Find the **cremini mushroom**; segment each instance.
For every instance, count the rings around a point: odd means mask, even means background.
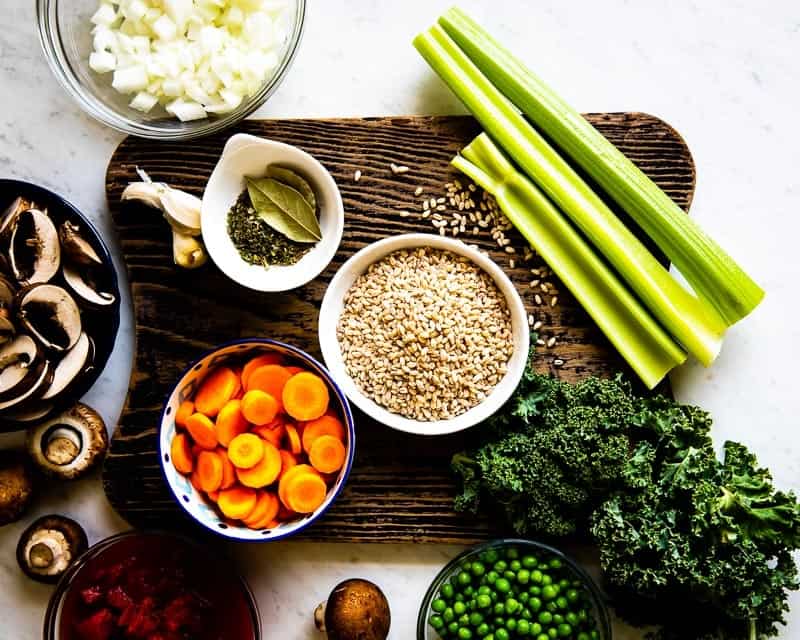
[[[31,429],[28,433],[27,444],[28,451],[33,461],[45,474],[68,480],[83,476],[99,462],[108,448],[108,437],[105,424],[102,418],[93,408],[79,402],[75,406]]]
[[[17,306],[20,323],[35,339],[47,349],[58,352],[63,352],[72,348],[78,340],[82,331],[80,310],[72,297],[64,288],[51,284],[38,284],[22,290],[17,294]]]
[[[59,228],[59,237],[63,254],[66,259],[74,264],[87,266],[90,265],[102,266],[104,264],[102,259],[91,245],[81,234],[79,226],[69,221],[64,221]]]
[[[328,640],[385,640],[389,632],[391,620],[389,604],[381,589],[372,582],[362,579],[352,579],[339,583],[332,591],[327,601],[317,607],[314,614],[315,624],[319,630],[327,633]]]
[[[54,583],[89,546],[85,531],[76,521],[61,515],[54,514],[41,517],[32,523],[22,534],[18,542],[16,553],[17,561],[22,571],[33,580],[46,583]]]
[[[21,196],[19,196],[7,207],[0,217],[0,236],[4,235],[13,228],[13,224],[19,214],[34,207],[33,203],[27,199]]]
[[[16,521],[24,512],[28,506],[34,491],[33,475],[27,461],[21,452],[5,450],[0,452],[0,526]]]
[[[78,301],[85,303],[89,307],[97,309],[113,305],[116,300],[115,294],[103,290],[98,284],[94,276],[95,270],[90,266],[76,267],[72,265],[64,265],[62,272],[65,282]]]
[[[190,269],[200,267],[206,262],[207,256],[204,246],[198,238],[201,233],[200,211],[202,201],[194,195],[175,189],[164,183],[152,181],[144,171],[137,168],[141,181],[129,183],[120,199],[138,201],[160,210],[172,229],[173,251],[174,262],[179,266]]]
[[[4,402],[27,392],[39,376],[45,363],[41,349],[31,337],[25,334],[20,334],[0,347],[0,402]]]
[[[94,344],[85,332],[81,334],[77,342],[62,358],[54,368],[52,381],[49,387],[41,396],[41,400],[49,400],[56,397],[69,388],[80,375],[88,370],[91,365],[94,354]]]
[[[58,234],[54,224],[47,214],[37,209],[28,209],[18,214],[13,222],[9,251],[10,266],[15,279],[23,286],[47,282],[55,276],[60,266],[61,252]]]

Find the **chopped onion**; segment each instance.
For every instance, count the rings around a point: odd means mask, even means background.
[[[92,18],[93,51],[89,58],[89,67],[99,75],[113,72],[112,87],[121,93],[131,95],[130,108],[148,113],[159,104],[169,113],[185,122],[232,111],[267,82],[279,65],[280,50],[288,35],[288,3],[284,0],[102,0]]]

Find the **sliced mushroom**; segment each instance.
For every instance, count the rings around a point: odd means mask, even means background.
[[[65,258],[75,264],[82,265],[103,265],[103,261],[92,246],[82,237],[79,226],[66,220],[62,224],[59,230],[59,236],[61,243],[61,248],[64,254]]]
[[[4,401],[0,402],[0,411],[5,411],[12,408],[17,408],[25,402],[38,397],[51,383],[53,370],[49,362],[44,361],[44,364],[35,379],[33,383],[27,390]]]
[[[18,197],[8,206],[0,217],[0,235],[2,235],[13,227],[13,224],[19,214],[34,207],[34,204],[30,201],[20,196]]]
[[[36,209],[29,209],[17,215],[11,234],[9,255],[12,272],[17,281],[24,286],[47,282],[55,276],[60,266],[61,252],[58,233],[54,224],[46,214]]]
[[[0,349],[0,401],[4,401],[27,392],[39,376],[44,363],[43,355],[40,348],[30,336],[21,334]]]
[[[108,437],[105,424],[102,418],[94,409],[82,403],[77,403],[74,407],[48,420],[29,431],[27,442],[28,451],[35,464],[46,474],[64,479],[75,479],[87,473],[103,456],[108,446]]]
[[[0,451],[0,527],[15,521],[24,513],[30,502],[34,491],[34,479],[28,462],[20,452],[14,451]]]
[[[93,308],[106,307],[112,305],[116,300],[115,295],[111,293],[102,291],[98,288],[94,281],[90,279],[91,271],[85,266],[79,270],[69,265],[64,265],[62,272],[66,283],[78,299]]]
[[[327,633],[328,640],[385,640],[389,632],[391,621],[390,609],[387,599],[379,587],[370,581],[359,579],[351,579],[338,584],[332,591],[327,601],[318,606],[314,614],[315,624],[319,630]]]
[[[21,535],[16,550],[17,561],[22,571],[31,579],[46,583],[55,583],[72,564],[88,547],[88,540],[84,529],[75,521],[64,516],[54,514],[41,517],[32,523]]]
[[[82,328],[80,311],[74,300],[67,291],[58,286],[50,284],[39,284],[20,291],[17,296],[18,315],[21,323],[45,348],[58,352],[67,351],[73,347],[81,335]]]
[[[57,396],[70,386],[86,369],[92,358],[93,345],[86,333],[81,333],[77,342],[63,357],[55,367],[53,375],[53,380],[50,386],[41,397],[44,401]]]

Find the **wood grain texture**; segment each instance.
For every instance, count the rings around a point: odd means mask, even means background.
[[[164,399],[187,364],[219,343],[238,337],[265,336],[288,342],[319,356],[316,332],[318,311],[327,283],[345,259],[369,243],[399,233],[436,231],[415,213],[401,218],[400,211],[419,212],[421,199],[413,193],[421,185],[428,197],[443,195],[444,184],[457,176],[448,162],[479,130],[474,119],[460,116],[322,120],[249,121],[238,130],[294,144],[313,154],[330,170],[341,190],[346,212],[345,234],[336,258],[321,276],[302,288],[283,294],[257,294],[230,282],[211,264],[198,271],[182,271],[172,264],[169,228],[157,213],[138,205],[120,205],[121,192],[136,176],[137,165],[157,180],[200,195],[230,133],[190,142],[161,143],[128,137],[113,154],[107,173],[107,196],[127,265],[135,310],[136,352],[128,399],[103,470],[104,488],[113,507],[134,526],[185,527],[189,523],[174,503],[160,472],[156,450],[156,428]],[[322,541],[415,542],[472,543],[502,532],[488,522],[454,513],[451,504],[455,488],[448,469],[449,457],[468,443],[469,433],[429,439],[398,433],[356,412],[358,446],[354,467],[346,489],[325,517],[305,532],[303,539]],[[542,334],[557,337],[558,345],[537,353],[536,366],[567,379],[628,369],[569,293],[560,290],[557,306],[537,305],[528,285],[535,262],[509,269],[509,255],[498,250],[486,231],[469,239],[490,252],[517,284],[531,313],[543,322]],[[589,114],[588,119],[688,211],[696,177],[690,153],[680,136],[661,120],[641,113]],[[394,176],[389,163],[408,165],[410,172]],[[521,253],[524,243],[512,233],[513,245]],[[356,183],[352,177],[357,168],[364,176]]]

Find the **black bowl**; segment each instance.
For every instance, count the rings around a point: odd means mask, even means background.
[[[22,422],[0,416],[0,433],[25,429],[35,423],[55,414],[78,401],[94,384],[101,374],[113,350],[120,322],[120,293],[117,275],[108,249],[95,227],[78,209],[57,194],[37,185],[13,179],[0,179],[0,211],[4,210],[16,197],[21,196],[33,201],[41,208],[46,208],[56,226],[67,220],[78,226],[83,237],[90,243],[102,260],[107,271],[107,287],[116,298],[113,304],[99,311],[81,308],[82,320],[87,333],[94,341],[94,357],[92,367],[84,373],[54,401],[54,405],[50,411],[36,421]]]

